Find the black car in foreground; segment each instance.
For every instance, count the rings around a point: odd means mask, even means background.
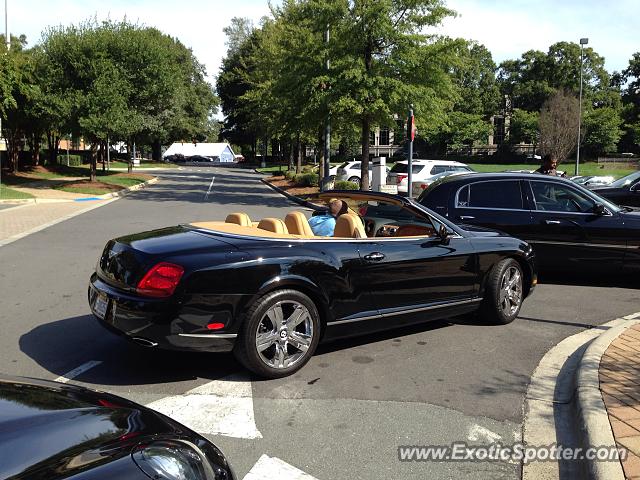
[[[633,206],[640,207],[640,170],[619,179],[607,185],[595,185],[589,188],[601,196],[606,198],[619,205]]]
[[[589,190],[566,179],[538,174],[522,174],[496,173],[486,174],[460,175],[446,178],[429,186],[418,199],[420,203],[451,220],[462,224],[483,226],[502,231],[526,241],[534,247],[540,271],[560,270],[565,271],[615,272],[640,270],[640,212],[626,207],[621,207]]]
[[[48,381],[4,376],[0,376],[0,479],[54,480],[59,479],[90,480],[96,479],[131,480],[163,479],[168,480],[232,480],[234,476],[230,467],[220,450],[209,441],[166,416],[117,396],[71,385]]]
[[[303,212],[290,212],[284,219],[266,218],[255,224],[245,213],[230,214],[225,221],[193,223],[126,236],[108,242],[89,282],[88,297],[91,309],[104,326],[142,345],[181,350],[220,352],[233,350],[240,361],[257,375],[273,378],[291,374],[306,363],[320,341],[362,334],[477,311],[489,323],[509,323],[517,316],[522,302],[537,282],[530,245],[503,234],[479,228],[463,229],[412,201],[394,195],[348,191],[335,191],[322,194],[322,199],[341,198],[349,207],[349,212],[337,218],[333,237],[315,237]]]

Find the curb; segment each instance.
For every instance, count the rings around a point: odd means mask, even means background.
[[[318,210],[322,208],[322,207],[318,205],[295,196],[276,186],[268,182],[264,179],[261,179],[261,182],[290,200],[302,206],[309,208],[313,210]]]
[[[601,394],[599,378],[599,369],[601,358],[611,343],[627,329],[639,322],[640,313],[625,316],[623,323],[603,333],[591,342],[584,354],[580,362],[577,374],[576,392],[577,396],[577,411],[578,419],[581,425],[582,442],[585,447],[594,447],[607,446],[616,449],[616,444],[613,435],[607,411]],[[625,476],[620,462],[600,462],[592,460],[587,460],[590,477],[599,480],[624,480]]]
[[[102,200],[120,197],[125,196],[132,192],[142,189],[149,185],[156,183],[159,179],[158,177],[154,177],[154,178],[144,182],[140,183],[119,191],[106,194],[95,197]]]

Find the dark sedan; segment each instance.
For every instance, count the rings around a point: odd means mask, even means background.
[[[122,237],[108,242],[90,280],[89,301],[93,313],[107,327],[142,345],[180,350],[233,351],[245,366],[260,376],[275,378],[291,374],[306,363],[320,341],[363,334],[405,325],[477,311],[489,323],[511,323],[536,281],[531,247],[524,242],[499,233],[476,228],[463,229],[410,200],[395,195],[337,191],[321,194],[326,202],[333,196],[347,203],[350,212],[337,217],[333,237],[315,237],[303,212],[290,212],[284,219],[267,218],[255,223],[243,212],[230,214],[225,221],[194,223]]]
[[[217,447],[199,435],[167,417],[147,408],[116,396],[76,386],[41,380],[0,376],[0,478],[42,480],[68,479],[87,480],[97,479],[138,480],[161,479],[186,480],[232,480],[234,475],[224,456]]]
[[[589,187],[599,195],[606,198],[619,205],[640,206],[640,170],[619,179],[607,185],[602,186],[596,185]]]
[[[536,174],[519,174],[498,173],[466,175],[446,178],[429,186],[417,200],[423,205],[458,223],[484,226],[506,232],[532,244],[536,252],[536,259],[541,270],[561,270],[565,271],[584,270],[602,272],[640,269],[640,213],[630,208],[621,207],[589,190],[566,179]]]

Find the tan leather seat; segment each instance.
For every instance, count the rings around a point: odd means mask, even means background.
[[[298,211],[294,211],[286,215],[285,219],[284,221],[289,233],[306,237],[314,237],[314,234],[310,226],[306,217],[303,213]]]
[[[283,234],[287,234],[289,233],[285,224],[282,219],[274,218],[265,218],[260,221],[258,225],[258,229],[266,230],[274,233]]]
[[[226,218],[225,223],[233,223],[242,226],[246,226],[251,227],[252,223],[250,217],[246,213],[238,212],[229,214]]]
[[[344,238],[367,238],[365,230],[359,217],[353,214],[344,214],[337,218],[333,237]]]

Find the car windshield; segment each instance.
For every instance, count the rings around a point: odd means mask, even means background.
[[[406,163],[396,163],[391,170],[391,172],[398,173],[407,173],[408,171],[408,164]],[[424,165],[419,165],[413,164],[412,167],[412,173],[414,174],[418,173],[424,169]]]
[[[631,184],[640,177],[640,171],[637,171],[619,179],[609,184],[609,187],[623,187],[627,186]]]

